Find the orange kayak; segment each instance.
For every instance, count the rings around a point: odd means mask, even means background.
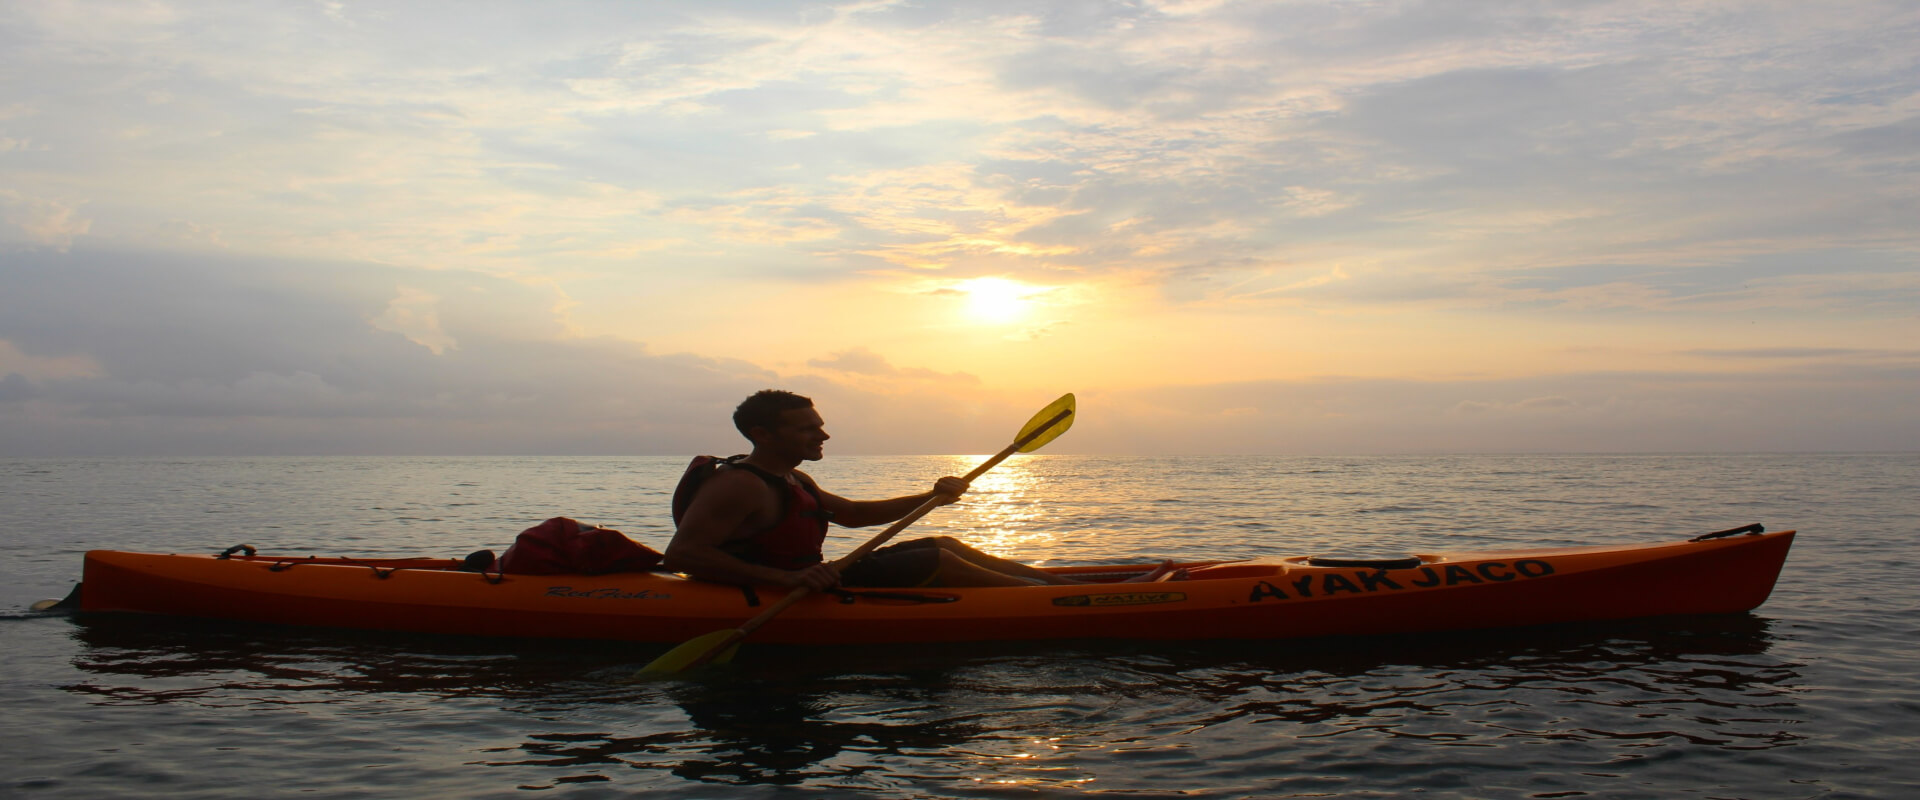
[[[1408,633],[1676,615],[1736,613],[1756,608],[1769,597],[1795,532],[1760,533],[1752,526],[1694,540],[1641,545],[1430,553],[1385,560],[1345,560],[1303,556],[1185,564],[1189,579],[1146,583],[1110,582],[1025,587],[867,590],[807,597],[753,634],[756,641],[798,643],[860,643],[1078,638],[1115,639],[1256,639]],[[86,554],[79,608],[82,612],[133,612],[288,624],[446,634],[619,640],[672,643],[739,625],[782,596],[782,590],[713,584],[664,573],[540,576],[462,572],[460,560],[142,554],[98,550]],[[1118,581],[1149,567],[1056,567],[1057,574],[1089,581]]]

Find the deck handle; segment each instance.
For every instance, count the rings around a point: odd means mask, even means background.
[[[1689,542],[1698,542],[1741,534],[1757,535],[1765,532],[1764,525],[1757,523],[1739,527],[1705,534],[1692,538]]]

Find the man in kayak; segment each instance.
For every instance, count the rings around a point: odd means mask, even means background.
[[[1080,582],[987,554],[949,537],[930,537],[879,548],[840,573],[823,560],[822,548],[828,521],[852,528],[895,522],[932,498],[951,504],[969,489],[967,482],[952,476],[940,478],[930,492],[882,500],[853,501],[822,490],[797,465],[822,459],[828,435],[811,399],[785,391],[765,390],[748,397],[734,412],[734,425],[754,446],[745,458],[724,463],[698,484],[679,519],[678,527],[665,552],[664,567],[700,579],[739,584],[766,584],[824,590],[839,584],[873,587],[968,586],[1018,586]],[[1170,565],[1141,578],[1160,579]]]

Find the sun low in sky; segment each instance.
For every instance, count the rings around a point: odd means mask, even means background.
[[[982,277],[965,281],[960,288],[966,295],[967,314],[974,320],[990,324],[1003,324],[1016,321],[1026,316],[1032,302],[1031,297],[1035,292],[1033,288],[1016,281],[998,277]]]
[[[983,453],[1036,404],[1072,390],[1085,413],[1058,453],[1915,450],[1920,442],[1920,211],[1920,9],[1912,4],[1150,2],[1124,4],[712,3],[392,4],[67,1],[11,4],[0,31],[0,455],[262,453],[689,453],[730,447],[729,408],[754,389],[786,387],[818,398],[840,453]]]

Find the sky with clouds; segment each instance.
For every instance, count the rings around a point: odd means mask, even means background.
[[[895,2],[407,3],[34,0],[0,14],[0,455],[401,454],[678,454],[743,450],[726,414],[751,390],[782,386],[817,398],[839,453],[976,453],[996,451],[1028,415],[1067,390],[1080,396],[1080,422],[1050,453],[1318,453],[1920,450],[1920,47],[1920,6],[1907,2]]]

